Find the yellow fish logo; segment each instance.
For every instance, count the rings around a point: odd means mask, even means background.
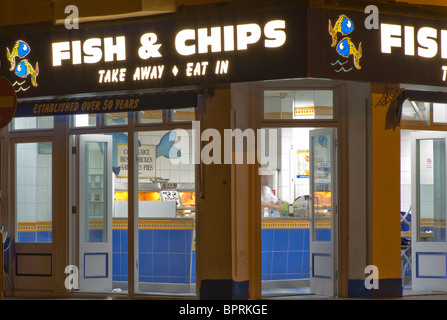
[[[27,59],[23,59],[17,66],[15,70],[15,74],[20,77],[25,78],[29,75],[31,76],[31,82],[34,87],[38,86],[36,79],[39,73],[39,67],[37,62],[35,68],[33,68]]]
[[[17,40],[13,48],[11,52],[10,52],[8,48],[6,48],[7,53],[7,57],[11,65],[10,70],[12,72],[15,68],[15,58],[17,57],[22,58],[28,55],[30,51],[30,49],[29,45],[25,42],[21,40]]]
[[[337,42],[337,35],[339,32],[343,35],[345,35],[349,34],[354,30],[354,26],[351,20],[345,15],[340,15],[337,21],[333,27],[332,28],[332,23],[330,19],[329,20],[329,32],[332,38],[332,42],[331,46],[334,48]]]
[[[338,53],[342,56],[346,58],[350,56],[352,54],[354,58],[354,64],[357,69],[361,69],[360,63],[360,59],[362,56],[362,44],[360,41],[358,49],[356,48],[354,44],[349,37],[346,37],[340,41],[336,49]]]

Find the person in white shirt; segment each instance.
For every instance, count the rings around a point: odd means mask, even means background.
[[[279,216],[281,200],[280,200],[274,195],[272,190],[270,186],[270,180],[271,172],[266,169],[260,169],[261,181],[261,215],[264,216],[265,212],[270,216],[273,210],[273,216]]]

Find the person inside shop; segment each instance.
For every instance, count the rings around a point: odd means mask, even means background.
[[[276,216],[276,217],[280,215],[281,205],[284,201],[278,199],[274,194],[270,186],[270,180],[271,172],[267,169],[260,169],[261,181],[261,204],[262,216],[266,217],[271,216]]]

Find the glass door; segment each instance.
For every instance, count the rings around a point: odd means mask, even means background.
[[[79,255],[79,271],[80,275],[79,284],[79,290],[86,292],[110,292],[112,288],[112,166],[112,137],[104,135],[81,135],[79,141]]]
[[[447,291],[447,253],[446,230],[446,191],[446,145],[447,133],[441,132],[414,132],[412,136],[412,211],[411,240],[412,262],[412,291]]]
[[[335,251],[336,238],[335,234],[336,226],[337,201],[336,190],[336,158],[335,129],[330,128],[328,129],[320,129],[311,131],[309,139],[310,153],[310,292],[315,294],[327,296],[336,296],[335,275],[336,258]]]

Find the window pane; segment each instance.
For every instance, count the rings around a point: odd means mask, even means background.
[[[193,107],[189,108],[175,109],[171,110],[171,121],[174,122],[190,122],[195,120],[195,109],[196,108]]]
[[[281,91],[276,90],[272,91],[264,91],[264,119],[333,119],[333,92],[330,90],[295,90]]]
[[[42,142],[38,143],[16,143],[15,152],[15,207],[17,234],[17,242],[52,242],[52,142]]]
[[[404,101],[402,109],[402,120],[408,122],[415,122],[423,124],[429,124],[430,116],[430,104],[427,102],[420,102],[412,101],[408,99]]]
[[[418,241],[431,242],[446,242],[446,226],[445,222],[446,218],[446,201],[445,197],[446,185],[445,176],[446,178],[445,165],[445,139],[427,139],[427,140],[417,140],[417,150],[418,164],[417,173],[418,193],[417,191],[418,201]]]
[[[109,126],[120,125],[127,125],[128,123],[128,113],[126,112],[122,112],[124,113],[107,113],[105,116],[105,125]]]
[[[138,112],[138,123],[162,123],[163,121],[163,110],[144,110],[146,111],[142,111]]]
[[[52,129],[54,125],[54,121],[53,116],[43,116],[41,117],[32,117],[14,118],[12,124],[12,126],[14,130],[34,129]]]
[[[85,127],[95,127],[96,125],[96,114],[80,114],[78,115],[74,115],[73,118],[73,126],[74,128]]]
[[[140,292],[144,293],[153,292],[188,294],[195,292],[195,225],[194,221],[195,203],[195,192],[194,183],[195,179],[192,146],[180,143],[181,139],[188,138],[175,131],[149,131],[137,133],[139,146],[138,159],[139,174],[138,181],[138,193],[139,197],[138,208],[138,230],[139,246],[137,247],[139,260],[138,278],[139,282],[138,287]],[[187,130],[189,139],[192,135],[192,130]]]
[[[434,103],[433,106],[433,120],[436,124],[436,122],[441,123],[446,123],[447,121],[447,104]]]

